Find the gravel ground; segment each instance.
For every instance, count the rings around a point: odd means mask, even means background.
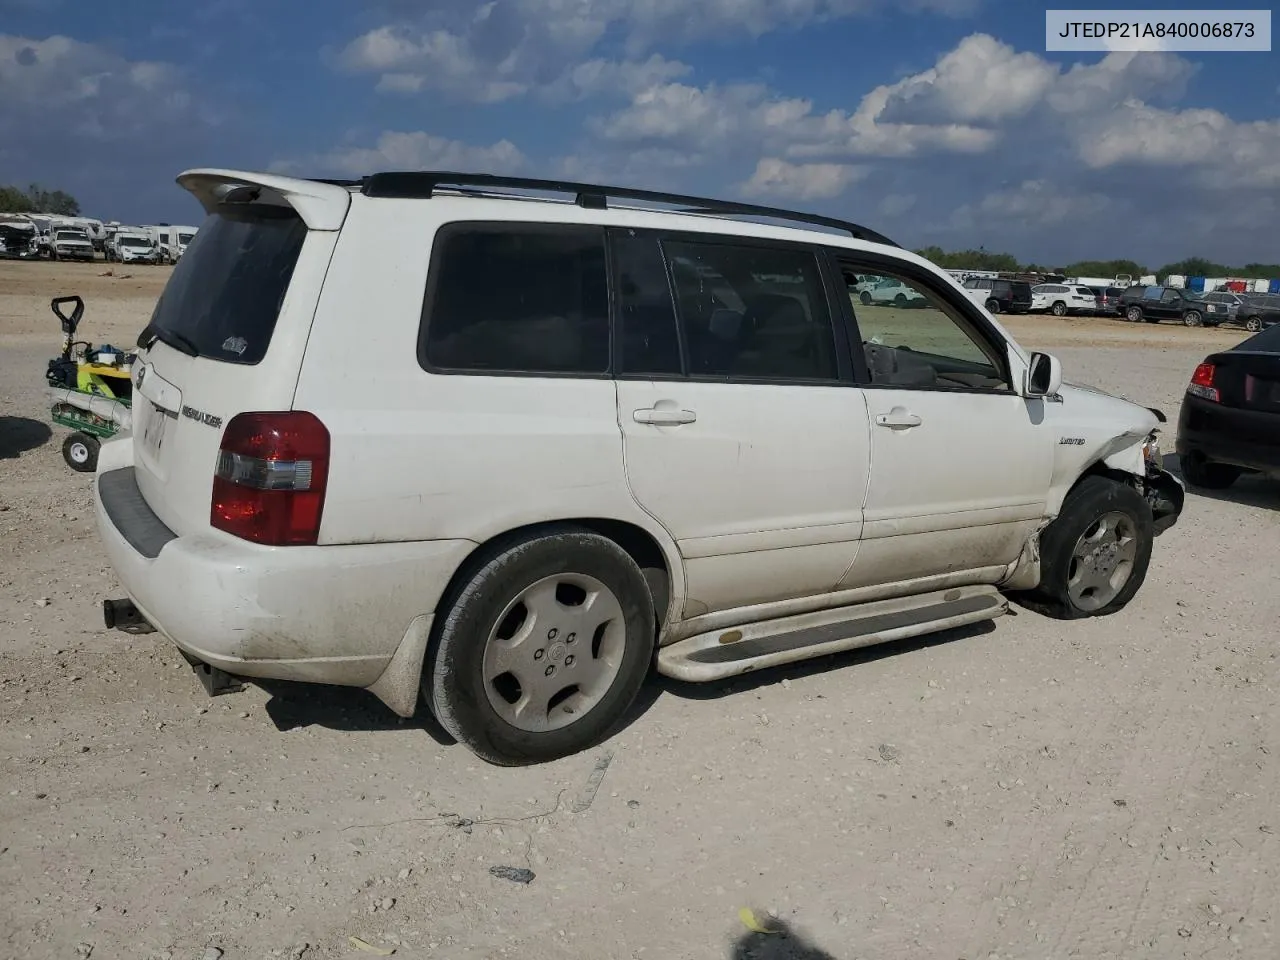
[[[1190,495],[1182,522],[1159,540],[1145,588],[1120,616],[1063,624],[1023,611],[992,624],[701,688],[654,680],[624,730],[598,751],[532,769],[490,768],[422,722],[400,721],[363,692],[275,684],[209,700],[175,650],[159,639],[104,632],[98,602],[118,589],[96,545],[88,480],[65,467],[43,397],[43,367],[60,342],[47,299],[70,292],[86,297],[85,337],[127,346],[145,321],[168,270],[72,264],[0,264],[0,794],[0,955],[18,958],[320,958],[374,956],[350,937],[400,957],[485,958],[1057,958],[1275,957],[1280,954],[1280,820],[1276,704],[1280,484],[1250,479],[1222,496]],[[1021,318],[1009,324],[1024,343],[1060,354],[1070,379],[1094,384],[1167,411],[1169,450],[1180,396],[1195,362],[1242,333],[1128,325],[1110,320]],[[744,906],[786,922],[790,934],[750,934],[738,913]],[[504,865],[535,873],[527,885],[489,872]]]

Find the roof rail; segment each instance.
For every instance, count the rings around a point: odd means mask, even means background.
[[[419,172],[380,172],[365,177],[360,181],[362,194],[372,198],[429,198],[439,189],[474,187],[500,188],[568,194],[573,194],[578,205],[590,209],[608,209],[610,200],[630,200],[680,207],[673,212],[699,214],[751,216],[823,226],[847,233],[856,239],[892,246],[899,246],[883,235],[855,223],[824,216],[765,206],[639,189],[565,181],[458,172],[423,171]]]

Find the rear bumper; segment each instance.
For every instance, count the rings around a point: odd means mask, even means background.
[[[1187,395],[1183,400],[1175,449],[1180,457],[1199,455],[1208,460],[1280,477],[1280,417],[1270,413],[1232,408]]]
[[[422,623],[427,623],[450,577],[475,545],[461,540],[281,548],[262,547],[211,531],[179,537],[162,524],[143,499],[133,478],[131,437],[124,437],[102,446],[95,484],[95,509],[100,538],[124,590],[150,624],[187,654],[233,675],[367,687],[377,683],[405,644],[426,647]],[[421,649],[408,652],[411,661],[421,662]]]

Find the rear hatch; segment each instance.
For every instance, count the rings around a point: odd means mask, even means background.
[[[1032,291],[1031,286],[1028,282],[1022,281],[1010,281],[1011,299],[1011,303],[1017,305],[1025,307],[1030,307],[1032,300]]]
[[[138,361],[134,367],[133,438],[135,476],[142,496],[159,518],[179,536],[209,528],[213,480],[224,427],[239,412],[290,410],[317,297],[350,198],[345,187],[229,171],[191,171],[177,179],[205,205],[207,217],[174,270],[138,342]]]

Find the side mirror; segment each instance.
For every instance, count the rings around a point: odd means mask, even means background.
[[[1026,374],[1025,395],[1029,397],[1055,396],[1062,385],[1062,369],[1060,361],[1050,354],[1036,352],[1031,355]]]

